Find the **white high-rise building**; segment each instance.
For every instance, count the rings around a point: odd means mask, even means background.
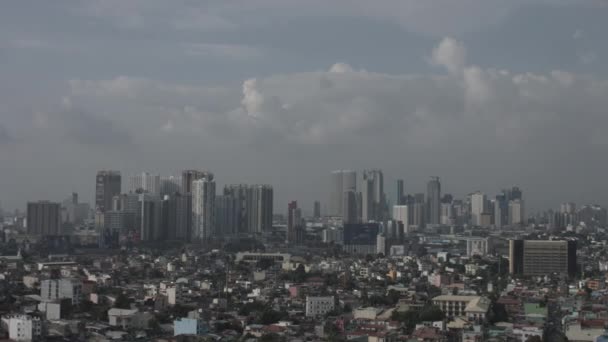
[[[443,225],[450,225],[454,224],[454,220],[453,209],[452,203],[441,203],[441,213],[440,218],[441,216],[440,223]]]
[[[343,217],[345,212],[344,203],[344,194],[350,191],[356,192],[356,172],[349,170],[336,170],[331,173],[331,186],[329,204],[329,216]]]
[[[135,175],[130,178],[130,182],[129,189],[132,192],[136,192],[139,190],[155,195],[160,195],[161,180],[160,175],[154,175],[147,172],[142,172],[142,173]]]
[[[471,218],[472,224],[477,226],[481,225],[481,214],[485,213],[486,209],[485,207],[486,203],[486,195],[478,191],[478,192],[471,194]]]
[[[402,223],[405,231],[406,232],[408,231],[408,227],[410,222],[410,215],[409,206],[407,205],[395,205],[394,207],[393,205],[392,219],[394,220]]]
[[[215,193],[216,195],[215,182],[212,176],[208,175],[208,176],[192,181],[192,201],[193,227],[192,229],[195,239],[207,239],[215,233]]]
[[[14,341],[30,341],[37,340],[42,337],[42,322],[39,318],[26,315],[10,315],[2,318],[2,324],[8,331],[9,338]]]
[[[524,204],[523,200],[519,199],[509,201],[508,209],[509,225],[520,225],[524,223]]]

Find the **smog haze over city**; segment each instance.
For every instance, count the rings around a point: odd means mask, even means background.
[[[0,3],[0,341],[307,342],[608,342],[608,72],[608,1],[604,0],[5,0]]]

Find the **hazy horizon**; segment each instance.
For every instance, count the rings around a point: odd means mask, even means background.
[[[600,1],[435,1],[322,1],[262,0],[226,2],[149,0],[145,1],[20,1],[6,1],[0,14],[0,200],[5,210],[24,209],[26,201],[45,200],[60,201],[77,191],[83,201],[92,202],[97,170],[120,169],[125,189],[129,175],[144,171],[164,175],[177,174],[185,168],[213,171],[219,188],[230,183],[266,183],[274,186],[275,208],[286,212],[287,202],[295,199],[308,211],[316,199],[326,208],[331,170],[382,168],[388,197],[394,196],[396,178],[404,179],[406,193],[425,192],[429,176],[441,176],[443,192],[459,198],[478,189],[493,197],[501,188],[520,186],[529,212],[556,207],[563,202],[608,204],[607,162],[604,155],[608,149],[608,44],[604,43],[608,25],[608,5]]]

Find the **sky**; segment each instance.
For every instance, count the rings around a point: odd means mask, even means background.
[[[393,194],[397,177],[405,180],[406,192],[424,192],[429,176],[441,176],[443,190],[459,197],[478,190],[492,196],[503,188],[519,185],[529,208],[540,211],[567,201],[608,205],[608,43],[608,2],[599,0],[428,0],[240,0],[226,1],[186,0],[126,0],[54,1],[5,0],[0,11],[0,200],[4,209],[24,209],[27,200],[62,200],[75,190],[86,201],[93,201],[95,171],[116,168],[124,176],[144,171],[169,175],[191,168],[213,171],[219,185],[234,183],[266,183],[274,186],[276,212],[295,199],[308,211],[316,199],[326,208],[331,170],[382,168],[387,194]]]

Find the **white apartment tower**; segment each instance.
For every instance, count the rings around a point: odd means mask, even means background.
[[[192,231],[195,239],[206,240],[214,234],[215,230],[215,197],[216,191],[215,182],[212,175],[208,173],[205,177],[192,181],[192,208],[193,226]]]

